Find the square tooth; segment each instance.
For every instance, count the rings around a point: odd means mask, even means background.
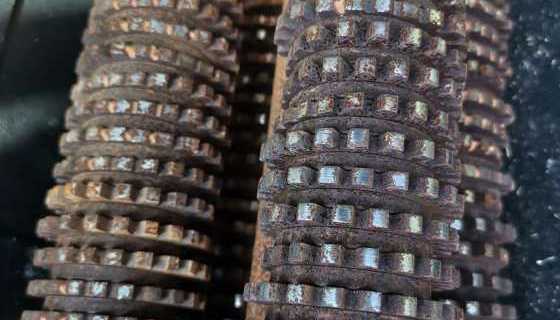
[[[305,60],[297,71],[297,79],[301,81],[307,81],[316,82],[320,80],[319,67],[317,64],[312,61],[308,60]]]
[[[476,288],[482,288],[484,285],[484,278],[482,274],[481,273],[473,272],[471,275],[472,279],[472,283],[471,285]]]
[[[418,305],[417,318],[422,319],[444,319],[449,318],[448,314],[457,314],[456,308],[444,312],[444,308],[448,308],[445,301],[440,301],[424,300]],[[456,318],[456,316],[451,316],[452,318]]]
[[[405,172],[388,172],[383,175],[384,179],[384,185],[386,190],[391,191],[409,191],[409,174]]]
[[[328,31],[325,30],[322,26],[318,25],[312,25],[305,29],[304,33],[305,41],[309,46],[313,46],[313,45],[321,42],[327,35]]]
[[[108,282],[94,281],[92,282],[87,282],[86,285],[85,292],[85,296],[90,297],[106,297],[108,294]]]
[[[466,303],[465,310],[466,314],[470,316],[480,316],[480,306],[479,302],[473,301],[469,301]]]
[[[493,245],[486,243],[484,243],[482,249],[483,251],[483,255],[487,257],[495,257],[496,255],[496,249]]]
[[[81,227],[85,230],[89,232],[102,232],[108,229],[106,224],[106,220],[100,216],[95,214],[89,214],[83,217],[83,221]],[[73,230],[77,228],[75,219],[78,218],[75,216],[61,216],[61,229],[66,229]],[[116,230],[112,229],[114,222],[119,217],[115,217],[111,222],[109,232],[113,232]],[[127,232],[126,228],[124,233]]]
[[[153,19],[151,19],[150,22],[150,32],[155,33],[164,34],[165,32],[165,23],[159,20]]]
[[[362,12],[365,10],[364,3],[366,1],[362,0],[346,0],[345,3],[345,12]]]
[[[342,18],[338,20],[336,32],[336,36],[339,44],[344,45],[353,45],[355,40],[356,34],[357,29],[356,24],[353,20],[349,19]]]
[[[416,4],[409,1],[403,1],[401,4],[401,12],[400,12],[402,16],[412,18],[418,18],[420,9],[419,8]]]
[[[124,79],[124,76],[121,74],[115,73],[111,73],[110,75],[109,73],[108,85],[111,86],[118,86],[122,84]]]
[[[290,185],[294,185],[305,186],[310,185],[312,181],[314,176],[314,170],[308,167],[292,167],[288,169],[287,183]]]
[[[380,147],[383,152],[394,152],[403,153],[405,148],[405,137],[403,134],[395,132],[387,132],[382,134],[380,138]]]
[[[150,87],[158,87],[163,88],[168,86],[170,79],[169,75],[164,73],[155,73],[153,74],[149,74],[147,81],[147,86]]]
[[[354,206],[348,205],[336,205],[332,219],[332,223],[339,224],[353,225],[356,214],[355,215],[355,210]]]
[[[355,186],[370,188],[373,188],[374,182],[374,173],[373,169],[365,168],[353,168],[352,171],[352,185]]]
[[[290,13],[290,18],[293,19],[303,18],[305,14],[305,9],[304,2],[302,1],[294,1],[291,3],[289,15]]]
[[[390,270],[397,272],[408,273],[410,274],[415,272],[415,255],[408,253],[392,253],[387,255],[387,261],[389,265]]]
[[[313,203],[299,203],[297,209],[297,215],[296,220],[299,222],[308,222],[319,221],[322,208],[320,205]]]
[[[379,269],[379,259],[380,255],[379,250],[380,249],[374,248],[361,247],[363,248],[354,249],[356,250],[356,256],[358,267],[362,268],[373,269]]]
[[[417,305],[418,303],[415,297],[406,296],[390,295],[388,301],[388,305],[392,306],[391,313],[401,316],[410,317],[417,317]]]
[[[431,277],[437,279],[441,279],[443,270],[442,262],[439,260],[434,259],[430,259],[430,271]]]
[[[367,33],[367,39],[368,43],[385,43],[389,41],[390,30],[390,26],[389,22],[383,21],[374,21],[368,26]]]
[[[118,99],[114,105],[113,112],[116,113],[130,113],[132,108],[131,104],[129,101],[122,99],[119,100]]]
[[[81,136],[81,132],[77,129],[72,129],[62,136],[64,143],[73,143],[80,142]],[[88,141],[97,141],[99,136],[99,129],[97,128],[88,128],[86,131],[85,136],[85,140]]]
[[[416,191],[422,196],[427,197],[433,199],[435,199],[439,198],[439,193],[440,189],[438,180],[430,177],[421,177],[423,178],[418,178],[416,187]]]
[[[353,128],[348,131],[347,142],[347,148],[353,150],[368,150],[369,148],[370,131],[366,128]]]
[[[414,122],[423,123],[425,123],[428,119],[428,115],[429,113],[427,104],[421,101],[414,101],[409,103],[407,107],[407,113],[408,119]]]
[[[132,201],[133,192],[132,187],[130,184],[118,183],[119,184],[115,184],[111,197],[112,197],[113,201],[125,202],[129,202]]]
[[[334,98],[332,96],[328,96],[321,99],[317,102],[317,113],[319,114],[323,114],[330,113],[334,112],[334,108],[335,104]]]
[[[356,302],[355,309],[359,311],[369,312],[374,313],[380,313],[382,309],[382,294],[378,292],[372,291],[364,291],[360,290],[355,292],[359,297],[358,301]]]
[[[128,265],[135,268],[150,269],[152,266],[154,262],[154,254],[150,252],[133,252],[130,257],[130,261],[128,261]]]
[[[487,230],[487,221],[483,218],[478,217],[476,218],[475,219],[475,227],[477,231],[486,232]]]
[[[303,285],[293,284],[289,284],[287,285],[286,296],[286,303],[291,304],[302,305],[307,304],[308,300],[307,302],[305,291],[305,286]]]
[[[375,1],[374,8],[376,12],[381,13],[387,13],[392,11],[393,5],[393,0],[373,0]]]
[[[115,142],[122,142],[125,140],[126,132],[126,128],[122,127],[116,127],[108,129],[108,135],[106,140],[108,141]]]
[[[441,111],[437,111],[434,118],[432,120],[432,125],[436,127],[441,130],[448,130],[449,128],[449,117],[447,112]]]
[[[342,253],[343,249],[341,245],[331,244],[324,244],[320,247],[319,258],[319,264],[338,265],[342,265],[343,261],[343,255]]]
[[[71,280],[69,281],[68,282],[67,289],[68,295],[80,295],[82,292],[84,288],[84,282],[79,280]]]
[[[464,220],[458,219],[454,219],[449,225],[449,229],[455,231],[460,232],[464,230],[465,228],[463,221]]]
[[[288,248],[288,262],[292,264],[301,264],[306,263],[309,258],[313,256],[313,250],[316,249],[312,246],[304,243],[291,243]]]
[[[174,8],[175,6],[175,0],[159,0],[159,6],[161,7]]]
[[[366,228],[388,228],[390,224],[390,215],[388,211],[384,209],[378,208],[371,208],[366,211]]]
[[[204,113],[202,110],[198,109],[185,109],[181,114],[179,121],[191,124],[198,125],[202,123],[204,119]]]
[[[336,13],[336,5],[334,0],[316,0],[315,9],[318,15],[329,15],[335,13]]]
[[[324,166],[326,167],[321,167],[319,168],[318,179],[318,183],[324,185],[338,185],[341,183],[341,179],[342,171],[340,167],[328,166]]]
[[[423,217],[419,215],[409,214],[406,213],[402,214],[398,214],[391,217],[391,223],[399,227],[397,228],[408,233],[423,234]]]
[[[156,106],[154,103],[148,101],[142,100],[140,100],[136,105],[136,112],[142,114],[154,115],[155,114]]]
[[[431,222],[431,226],[430,230],[433,238],[437,239],[448,240],[449,241],[451,229],[450,231],[451,226],[450,224],[444,221],[436,220],[432,220]],[[461,230],[460,224],[462,220],[458,219],[455,221],[459,221],[459,225],[456,224],[452,227],[456,228],[459,226],[459,230]]]
[[[310,107],[310,103],[308,101],[304,101],[288,109],[284,114],[286,120],[293,121],[302,119],[309,116],[313,114],[309,107]]]
[[[129,227],[130,229],[131,224],[130,218],[129,217],[116,216],[110,221],[109,230],[110,233],[124,235],[130,235]],[[95,231],[99,232],[99,227],[101,222],[100,220],[100,216],[96,215],[89,215],[86,217],[87,221],[87,229],[91,231]],[[86,226],[83,227],[86,228]]]
[[[397,114],[399,110],[399,105],[398,107],[399,101],[398,96],[394,95],[387,94],[383,94],[378,97],[376,101],[376,110],[383,113],[392,114]]]
[[[105,200],[109,199],[110,195],[110,189],[109,185],[106,184],[101,182],[88,182],[87,184],[86,195],[88,199],[95,200]]]
[[[422,44],[422,33],[421,29],[412,27],[410,28],[404,28],[401,30],[400,39],[399,43],[402,48],[407,48],[411,47],[416,48],[420,48]]]
[[[133,299],[134,295],[134,286],[130,284],[118,284],[117,289],[116,287],[116,292],[115,296],[117,300],[129,300]]]
[[[436,37],[432,39],[433,45],[433,49],[434,53],[440,56],[446,56],[447,54],[447,42],[443,39],[439,37]]]
[[[146,220],[142,220],[138,225],[137,232],[135,232],[143,237],[157,238],[159,235],[159,223],[155,221]],[[170,227],[172,226],[167,226]]]
[[[387,64],[386,76],[389,81],[407,81],[409,78],[410,69],[408,60],[399,58],[395,58],[390,60]]]
[[[322,81],[332,81],[341,80],[345,70],[345,63],[342,58],[337,56],[331,57],[324,57],[322,61]]]
[[[146,139],[146,131],[138,129],[128,129],[125,134],[126,140],[132,143],[144,143]]]
[[[136,72],[128,75],[126,80],[127,84],[134,86],[139,86],[144,84],[144,79],[145,81],[146,74],[141,72]]]
[[[363,92],[357,92],[349,94],[348,94],[344,96],[342,100],[341,107],[342,111],[351,111],[363,109],[365,104],[364,101],[364,96]]]
[[[459,253],[462,255],[466,255],[471,256],[472,254],[472,247],[470,243],[466,242],[461,242],[459,246]]]
[[[342,308],[344,305],[344,295],[345,289],[341,288],[326,287],[317,290],[321,290],[320,291],[318,299],[318,304],[320,307],[333,308]]]
[[[122,264],[124,254],[123,250],[115,249],[111,249],[113,250],[107,250],[107,252],[103,255],[102,259],[101,264],[106,265],[121,266]]]
[[[428,14],[429,22],[434,25],[439,26],[443,26],[444,20],[444,15],[442,11],[435,9],[431,8],[429,9],[428,10]]]
[[[183,207],[187,206],[187,203],[188,199],[186,194],[184,193],[173,192],[167,194],[166,197],[164,205],[166,206],[175,207]]]
[[[161,191],[158,189],[151,187],[145,187],[140,190],[138,197],[138,202],[143,204],[154,205],[159,205],[161,196]]]
[[[472,203],[474,203],[476,198],[476,195],[474,191],[472,190],[466,189],[464,192],[464,194],[465,202]]]
[[[162,175],[180,177],[184,177],[185,169],[185,164],[181,162],[169,161],[171,162],[166,162],[163,167],[163,169],[161,173]],[[196,176],[196,170],[201,170],[199,169],[192,169]]]
[[[435,144],[432,140],[422,139],[421,140],[417,140],[413,142],[411,150],[411,156],[415,159],[422,161],[430,161],[435,159]]]
[[[272,205],[268,203],[263,207],[262,220],[262,225],[269,225],[277,223],[281,223],[287,220],[290,215],[291,211],[291,207],[284,205],[276,204]]]
[[[310,134],[301,130],[296,131],[291,131],[286,134],[286,149],[290,152],[294,153],[299,152],[306,151],[310,149],[311,142],[311,138]]]
[[[339,135],[335,128],[320,128],[315,131],[314,144],[315,148],[323,149],[332,149],[338,147]]]
[[[358,79],[365,80],[374,80],[376,76],[376,59],[373,57],[360,57],[356,59],[355,66],[354,76]]]
[[[421,71],[418,79],[417,80],[417,84],[420,88],[424,90],[429,89],[433,89],[439,87],[440,81],[439,71],[437,69],[430,67],[426,67]]]
[[[159,165],[159,160],[157,159],[142,159],[138,161],[137,162],[136,167],[136,171],[140,172],[155,173],[153,174],[158,173]]]
[[[87,164],[89,170],[106,170],[110,168],[110,163],[111,159],[110,157],[102,156],[98,156],[100,157],[95,157],[90,159]]]

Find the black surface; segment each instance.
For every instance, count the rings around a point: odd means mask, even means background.
[[[79,39],[85,24],[89,0],[0,0],[0,255],[0,282],[5,288],[0,295],[0,319],[16,319],[23,307],[30,307],[35,303],[24,297],[25,280],[36,275],[29,263],[30,249],[38,243],[33,234],[36,219],[45,212],[43,201],[47,189],[52,186],[50,171],[58,158],[57,141],[62,129],[63,110],[68,106],[68,93],[75,78],[73,70],[81,45]],[[514,0],[512,15],[516,25],[511,45],[512,63],[515,73],[510,85],[508,101],[512,102],[518,114],[517,122],[511,128],[512,143],[510,168],[519,186],[514,195],[508,197],[506,216],[517,224],[520,234],[519,240],[511,247],[513,254],[512,265],[508,271],[515,282],[516,295],[506,300],[518,306],[520,319],[551,320],[560,319],[560,65],[560,0]],[[7,46],[2,46],[3,30],[7,30]],[[18,11],[13,15],[11,2],[18,2]]]
[[[510,84],[509,99],[514,105],[518,118],[511,130],[512,142],[512,159],[510,167],[518,184],[517,192],[509,197],[506,203],[508,215],[517,225],[520,236],[513,249],[513,257],[510,269],[515,283],[516,294],[510,301],[517,304],[521,319],[550,320],[560,319],[560,118],[560,0],[518,0],[512,2],[512,16],[516,24],[511,44],[511,57],[514,70],[514,76]]]
[[[25,297],[24,293],[27,280],[37,276],[37,271],[32,268],[30,262],[32,248],[38,244],[33,232],[37,218],[45,213],[43,202],[46,190],[54,184],[50,176],[53,165],[59,158],[57,147],[58,137],[63,129],[63,111],[68,105],[68,92],[75,79],[73,69],[81,47],[80,38],[86,23],[87,12],[90,0],[0,0],[0,283],[3,288],[0,294],[0,319],[17,319],[22,309],[37,306],[37,302]]]

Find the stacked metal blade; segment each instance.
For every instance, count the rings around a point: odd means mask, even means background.
[[[262,148],[261,156],[270,169],[260,180],[258,197],[261,201],[260,226],[274,241],[265,251],[261,263],[270,274],[270,281],[246,284],[245,301],[261,305],[268,319],[364,319],[374,317],[382,319],[460,319],[463,313],[454,303],[432,300],[432,293],[459,287],[459,275],[449,258],[458,248],[458,234],[449,226],[453,220],[463,216],[463,199],[457,192],[460,176],[460,166],[457,156],[458,124],[465,73],[464,58],[464,5],[460,1],[326,0],[290,0],[285,6],[277,27],[276,40],[280,54],[287,55],[287,79],[283,94],[283,110],[272,135]]]
[[[282,5],[281,1],[265,1],[244,1],[244,15],[239,23],[241,42],[240,70],[235,94],[231,100],[233,110],[231,127],[232,133],[232,143],[231,148],[224,157],[225,164],[223,189],[216,213],[217,221],[215,240],[218,253],[218,259],[214,273],[214,285],[210,297],[210,309],[214,314],[214,318],[225,319],[242,319],[244,307],[242,295],[244,285],[249,278],[258,205],[255,197],[257,190],[258,180],[262,173],[262,166],[258,159],[260,147],[266,138],[276,58],[276,47],[274,43],[274,30]]]
[[[210,280],[209,258],[212,254],[210,234],[216,199],[220,191],[220,173],[222,169],[222,149],[230,143],[225,124],[231,112],[225,98],[234,88],[234,76],[238,70],[237,55],[233,45],[237,37],[230,15],[240,14],[236,4],[229,1],[167,0],[96,0],[91,13],[88,28],[83,39],[85,47],[77,67],[79,80],[72,93],[73,106],[68,109],[66,123],[68,131],[60,138],[60,149],[65,158],[56,168],[54,174],[58,184],[49,192],[46,203],[53,214],[40,220],[37,229],[39,236],[55,244],[51,247],[37,249],[33,263],[50,271],[50,279],[30,281],[27,294],[44,299],[44,311],[26,311],[22,319],[183,319],[193,313],[197,319],[206,307],[205,289]]]
[[[465,196],[465,215],[462,225],[460,252],[455,259],[461,271],[461,288],[448,296],[464,302],[466,318],[471,319],[511,320],[516,318],[515,307],[496,303],[498,298],[512,293],[512,281],[500,276],[499,271],[509,263],[509,253],[502,245],[513,242],[516,237],[516,231],[512,225],[499,221],[502,210],[501,196],[505,193],[512,191],[514,183],[509,175],[500,171],[503,163],[503,152],[509,143],[506,128],[514,119],[511,106],[505,103],[501,98],[511,72],[508,60],[508,40],[512,24],[507,15],[509,10],[507,1],[468,0],[466,27],[468,43],[468,72],[463,113],[460,124],[463,141],[461,152],[463,179],[460,187]]]

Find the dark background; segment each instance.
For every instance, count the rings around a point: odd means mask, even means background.
[[[39,272],[30,266],[31,248],[40,244],[34,235],[35,220],[46,212],[42,201],[46,192],[52,185],[50,171],[59,157],[57,150],[58,137],[63,129],[63,113],[69,103],[68,93],[75,79],[73,68],[81,47],[80,38],[86,22],[90,0],[0,0],[0,283],[3,287],[0,294],[0,319],[16,319],[23,308],[38,307],[37,302],[24,297],[25,282]],[[517,120],[510,130],[512,138],[509,167],[519,187],[506,201],[506,217],[516,224],[520,235],[518,240],[512,247],[512,264],[506,272],[514,280],[516,293],[506,301],[517,305],[520,319],[553,320],[560,318],[560,0],[512,0],[512,16],[515,26],[510,47],[514,75],[510,83],[507,100],[513,104],[517,114]]]

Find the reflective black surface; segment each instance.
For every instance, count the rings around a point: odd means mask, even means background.
[[[35,306],[36,302],[25,297],[24,292],[27,279],[37,276],[38,271],[32,268],[30,262],[32,248],[40,242],[33,236],[36,219],[45,214],[44,195],[53,182],[50,176],[53,165],[59,158],[57,147],[58,137],[63,129],[63,113],[69,102],[68,95],[70,87],[75,80],[73,69],[81,47],[80,38],[86,23],[87,11],[90,5],[90,0],[0,0],[0,286],[0,319],[17,319],[22,309]]]

